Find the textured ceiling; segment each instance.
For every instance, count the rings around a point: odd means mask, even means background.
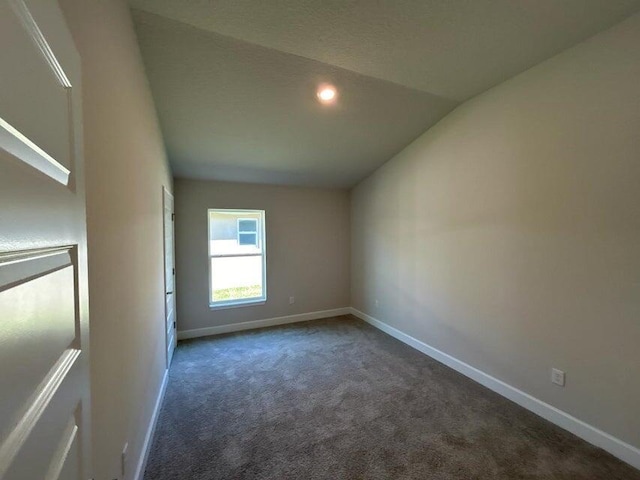
[[[258,46],[202,30],[145,12],[134,11],[136,29],[174,174],[178,177],[201,178],[235,181],[341,187],[352,186],[391,157],[452,109],[457,103],[427,93],[358,74],[312,60]],[[340,92],[336,105],[322,106],[315,97],[317,86],[325,82],[335,84]]]
[[[236,181],[342,187],[352,186],[403,148],[462,101],[485,90],[640,10],[640,0],[277,0],[131,0],[137,33],[175,176]],[[318,83],[334,82],[341,92],[336,106],[320,106],[314,96]]]
[[[242,40],[338,66],[353,71],[457,100],[464,100],[483,91],[619,21],[640,8],[640,0],[298,0],[130,0],[134,7]]]

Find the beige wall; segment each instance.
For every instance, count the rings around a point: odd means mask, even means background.
[[[353,306],[463,361],[640,448],[640,177],[640,15],[636,15],[619,25],[547,61],[462,105],[352,191],[352,302]],[[567,371],[566,388],[550,384],[551,366]]]
[[[152,101],[126,3],[118,0],[60,0],[82,58],[89,264],[91,361],[94,477],[98,479],[120,478],[120,453],[125,442],[129,442],[129,469],[127,479],[132,478],[165,367],[164,311],[162,245],[162,218],[161,185],[171,186],[170,175]]]
[[[348,191],[175,179],[177,323],[179,331],[210,327],[349,306],[350,281],[349,276],[349,196]],[[207,213],[208,208],[247,209],[265,209],[267,256],[267,302],[263,305],[216,310],[210,310],[208,300],[208,282]],[[296,304],[289,305],[289,296],[296,296]]]

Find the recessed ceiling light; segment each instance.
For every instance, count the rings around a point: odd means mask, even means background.
[[[322,85],[318,88],[317,95],[318,99],[323,103],[332,103],[335,99],[337,95],[337,91],[335,87],[331,85]]]

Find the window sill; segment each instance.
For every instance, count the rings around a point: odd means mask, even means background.
[[[264,305],[266,302],[266,298],[259,298],[257,299],[252,299],[244,301],[237,301],[222,303],[209,303],[210,310],[218,310],[234,308],[243,307]]]

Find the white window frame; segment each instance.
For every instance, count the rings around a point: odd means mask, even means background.
[[[266,268],[266,238],[265,219],[266,215],[264,210],[243,209],[220,209],[212,208],[207,210],[207,228],[208,261],[209,305],[210,309],[219,309],[258,305],[266,303],[267,297]],[[254,297],[245,299],[216,301],[213,300],[212,280],[213,273],[212,268],[212,258],[245,257],[250,256],[262,256],[262,295],[259,297]],[[261,218],[257,219],[257,237],[258,247],[261,248],[261,253],[231,254],[213,254],[211,250],[211,212],[219,212],[235,214],[259,214]]]
[[[261,244],[260,241],[260,234],[259,219],[255,218],[238,218],[236,226],[237,230],[237,237],[238,245],[242,245],[240,242],[240,237],[241,233],[244,234],[251,234],[255,235],[255,243],[251,245],[254,245],[259,248]],[[255,222],[255,231],[245,232],[240,232],[240,221],[250,221]]]

